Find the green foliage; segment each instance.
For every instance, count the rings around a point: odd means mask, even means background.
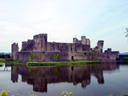
[[[0,63],[4,63],[5,61],[5,59],[1,58],[0,59]]]
[[[30,59],[27,61],[31,62],[30,61],[35,58],[35,54],[31,54],[28,59]]]
[[[67,61],[65,62],[27,62],[27,65],[30,66],[52,66],[65,65],[79,65],[92,64],[101,64],[101,62],[99,61]]]
[[[42,51],[43,54],[45,54],[45,51]]]
[[[23,94],[25,95],[21,94],[11,95],[12,96],[37,96],[31,92],[27,93],[29,92],[25,93]],[[59,95],[57,96],[73,96],[73,93],[71,92],[67,93],[69,92],[65,91],[63,92]],[[3,90],[0,94],[0,96],[10,96],[10,91],[7,91]],[[110,95],[107,96],[128,96],[128,95],[115,95],[110,94]],[[95,96],[94,94],[93,96]],[[92,95],[91,94],[91,96],[92,96]]]
[[[34,59],[35,58],[35,54],[31,54],[31,59]]]
[[[31,61],[31,57],[29,55],[29,63]]]
[[[84,51],[84,55],[87,55],[86,51],[85,53]]]
[[[53,56],[53,60],[58,61],[59,61],[60,56],[59,56],[58,52],[57,54]]]
[[[65,91],[61,93],[61,96],[73,96],[73,94],[74,93],[70,92],[69,93]]]
[[[127,64],[128,62],[128,58],[122,58],[124,59],[124,63]]]
[[[7,91],[3,90],[0,94],[0,96],[10,96],[10,95],[10,91]],[[18,94],[14,95],[11,95],[12,96],[36,96],[36,95],[31,93],[30,91],[29,93],[27,93],[23,95]]]
[[[0,54],[0,58],[5,58],[5,55],[4,54]]]
[[[13,61],[8,61],[7,63],[15,65],[19,65],[24,63],[22,61],[12,60]]]
[[[38,58],[41,59],[43,57],[41,56]]]

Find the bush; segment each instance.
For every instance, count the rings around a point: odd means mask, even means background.
[[[57,54],[53,56],[53,60],[58,61],[59,61],[59,57],[60,57],[58,53]]]
[[[43,54],[45,54],[45,51],[42,51]]]
[[[31,59],[34,59],[35,58],[35,54],[31,54]]]
[[[84,56],[85,55],[88,53],[84,52]]]
[[[122,58],[124,59],[124,63],[128,63],[128,58]]]
[[[35,54],[31,54],[28,59],[30,59],[27,61],[31,62],[30,61],[35,58]]]

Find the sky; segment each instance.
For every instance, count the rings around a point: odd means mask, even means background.
[[[120,51],[120,53],[127,52],[128,52],[128,38],[125,37],[126,28],[128,27],[128,0],[0,0],[0,52],[11,52],[11,44],[15,42],[19,44],[19,46],[20,50],[22,45],[22,41],[26,41],[33,38],[33,35],[44,33],[48,33],[48,42],[61,42],[72,43],[75,36],[79,39],[81,39],[82,34],[83,35],[90,39],[91,43],[91,47],[94,48],[97,44],[98,40],[104,40],[104,45],[103,49],[105,50],[108,48],[112,48],[112,51]]]

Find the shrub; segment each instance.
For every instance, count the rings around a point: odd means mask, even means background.
[[[35,58],[35,54],[31,54],[29,57],[29,62],[33,59]]]
[[[85,55],[88,53],[84,52],[84,56]]]
[[[31,61],[31,57],[29,55],[29,63]]]
[[[128,63],[128,58],[122,58],[124,59],[124,63]]]
[[[31,54],[31,59],[34,59],[35,58],[35,54]]]
[[[58,61],[59,61],[59,57],[60,57],[58,53],[57,54],[53,56],[53,60]]]
[[[45,51],[42,51],[43,54],[45,54]]]

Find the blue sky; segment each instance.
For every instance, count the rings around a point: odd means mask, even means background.
[[[125,30],[128,26],[128,0],[0,0],[0,52],[11,52],[11,45],[13,42],[17,42],[19,44],[20,50],[22,41],[27,41],[27,39],[32,39],[34,34],[47,33],[48,35],[48,41],[53,42],[51,41],[60,42],[72,42],[72,38],[76,36],[79,39],[81,39],[81,36],[84,35],[91,40],[91,46],[92,48],[96,46],[98,40],[104,40],[104,51],[108,48],[112,48],[113,51],[128,52],[128,38],[125,37]]]

